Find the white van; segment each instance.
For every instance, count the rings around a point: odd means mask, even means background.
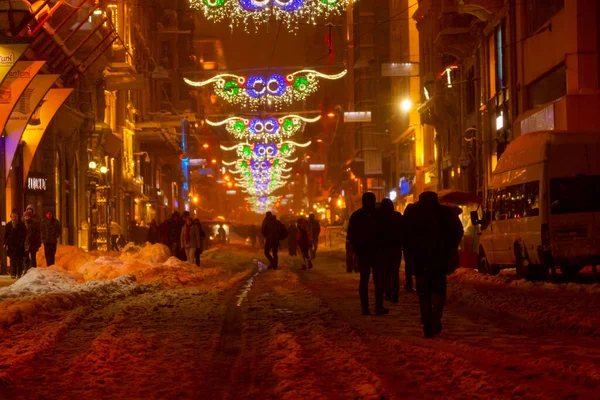
[[[549,131],[524,134],[509,144],[499,160],[491,180],[482,218],[475,212],[471,215],[473,223],[480,225],[479,270],[484,273],[497,274],[501,268],[516,267],[520,276],[532,276],[561,268],[561,272],[568,275],[575,275],[586,265],[600,265],[600,133],[585,133]]]

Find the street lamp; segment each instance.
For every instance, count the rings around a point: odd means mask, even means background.
[[[97,168],[97,163],[93,161],[90,161],[88,165],[90,169],[94,170],[95,169]]]
[[[100,167],[100,171],[102,174],[106,174],[108,172],[108,168],[106,166],[102,166]]]
[[[133,156],[139,156],[144,155],[144,162],[149,163],[150,163],[150,158],[148,153],[146,152],[137,152],[139,153],[134,153]]]
[[[401,103],[400,105],[401,109],[405,112],[409,112],[412,109],[413,105],[412,101],[409,99],[404,99]]]

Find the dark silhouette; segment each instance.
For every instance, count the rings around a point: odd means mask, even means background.
[[[58,239],[61,235],[62,228],[60,223],[54,216],[52,211],[48,211],[45,218],[41,224],[41,237],[44,248],[47,266],[54,265],[57,248]]]
[[[219,225],[218,228],[217,232],[219,237],[219,240],[223,243],[227,242],[226,241],[226,231],[222,225]]]
[[[262,233],[265,238],[264,254],[270,262],[269,269],[278,269],[278,256],[279,242],[287,237],[287,231],[282,223],[273,215],[268,213],[263,224]]]
[[[362,208],[354,212],[350,217],[347,235],[347,240],[355,251],[357,256],[360,270],[360,277],[359,292],[363,315],[370,315],[368,293],[368,284],[370,279],[371,269],[373,269],[373,279],[375,287],[375,297],[376,315],[382,315],[390,312],[383,307],[383,296],[385,281],[385,273],[376,262],[379,245],[377,239],[377,223],[375,206],[376,202],[376,196],[371,192],[365,192],[362,197]]]
[[[160,239],[160,235],[159,228],[157,224],[156,220],[153,219],[149,227],[147,235],[147,242],[154,244],[158,243]]]
[[[180,250],[180,237],[182,225],[180,223],[180,218],[179,214],[176,210],[172,215],[169,221],[168,226],[168,241],[172,256],[177,257]]]
[[[394,206],[391,200],[386,198],[382,200],[378,215],[378,240],[380,245],[379,262],[382,265],[379,267],[385,271],[385,294],[387,299],[397,304],[399,294],[400,282],[399,271],[402,258],[403,224],[403,219],[401,214],[394,210]]]
[[[200,220],[196,218],[196,219],[193,220],[193,225],[195,226],[199,233],[201,239],[200,242],[200,247],[195,249],[195,262],[197,266],[200,266],[200,257],[203,251],[204,243],[206,236],[206,234],[201,224]]]
[[[255,225],[251,225],[249,228],[249,235],[252,248],[255,248],[258,234],[258,230],[256,226]]]
[[[122,234],[122,230],[120,226],[116,221],[112,220],[110,223],[109,228],[111,243],[111,244],[110,248],[115,251],[119,251],[120,249],[118,243],[119,238]]]
[[[414,261],[411,259],[409,253],[408,255],[405,249],[403,250],[405,265],[405,282],[404,289],[407,291],[412,292],[413,290],[414,264]],[[405,209],[405,216],[410,215],[411,211],[414,206],[412,203],[407,205]],[[405,227],[405,233],[406,231],[406,225]]]
[[[27,234],[25,244],[25,256],[24,263],[25,273],[29,268],[33,268],[37,267],[37,261],[36,259],[38,250],[41,246],[41,228],[40,226],[41,222],[39,217],[35,214],[33,206],[29,205],[24,215],[24,222],[27,230]]]
[[[297,236],[298,228],[297,228],[295,223],[291,223],[288,229],[288,251],[290,256],[296,256],[297,254],[298,240]]]
[[[309,222],[303,218],[299,218],[297,222],[297,241],[303,260],[302,270],[312,269],[312,263],[310,255],[310,251],[312,246],[309,233],[310,229]]]
[[[19,220],[19,215],[13,211],[10,216],[11,220],[6,226],[6,229],[4,237],[4,245],[10,261],[10,272],[12,278],[20,278],[23,274],[23,262],[25,255],[25,244],[27,233],[27,229],[24,223]]]
[[[315,219],[315,214],[309,214],[309,224],[310,234],[309,238],[311,239],[311,259],[316,258],[316,253],[318,248],[319,238],[320,233],[321,229],[320,222]]]
[[[456,249],[463,235],[463,230],[461,222],[450,207],[440,205],[436,192],[424,192],[419,197],[418,203],[411,209],[404,214],[407,227],[406,245],[409,258],[414,262],[414,272],[416,277],[424,336],[429,338],[442,332],[441,320],[445,301],[446,293],[448,265],[450,252]]]

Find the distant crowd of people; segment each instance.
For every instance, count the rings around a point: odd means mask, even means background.
[[[441,205],[435,192],[425,192],[420,195],[418,202],[407,207],[404,216],[394,210],[393,202],[389,199],[384,199],[376,209],[376,196],[368,191],[362,198],[362,208],[351,214],[347,234],[347,242],[350,251],[356,255],[360,275],[359,292],[363,315],[371,315],[369,304],[368,286],[372,270],[375,289],[375,314],[384,315],[390,312],[383,305],[384,296],[392,302],[398,302],[400,286],[400,264],[404,253],[406,277],[405,289],[412,290],[412,281],[414,275],[420,305],[424,336],[431,337],[440,333],[442,329],[441,321],[446,295],[446,275],[458,266],[458,247],[463,235],[463,227],[453,208]]]
[[[10,264],[10,274],[13,279],[17,279],[21,277],[31,268],[37,268],[37,253],[43,244],[47,266],[55,265],[55,257],[57,248],[57,244],[62,232],[62,228],[60,223],[54,216],[53,211],[47,211],[43,219],[36,214],[33,205],[28,205],[22,216],[15,210],[11,211],[10,221],[6,226],[4,237],[4,244]]]

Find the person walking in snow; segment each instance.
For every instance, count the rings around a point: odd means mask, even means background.
[[[316,219],[314,214],[310,214],[308,223],[309,223],[310,234],[311,242],[311,246],[310,251],[311,259],[315,259],[319,241],[319,237],[321,229],[320,222]]]
[[[180,216],[176,210],[172,215],[169,221],[168,226],[168,241],[172,256],[177,257],[180,247],[180,239],[181,231],[180,220],[179,222]]]
[[[405,215],[407,228],[406,244],[408,256],[414,263],[417,286],[424,336],[428,338],[441,333],[442,329],[441,322],[445,300],[447,283],[446,278],[451,251],[457,249],[464,233],[461,222],[450,207],[440,205],[436,192],[424,192],[419,196],[419,200],[412,210]]]
[[[250,241],[252,248],[255,248],[256,246],[257,237],[258,235],[257,228],[255,225],[251,225],[249,228],[249,235]]]
[[[26,272],[31,268],[37,267],[37,262],[36,258],[41,244],[40,218],[34,212],[33,206],[29,205],[24,215],[23,221],[27,230],[27,234],[25,244],[25,250],[24,267]]]
[[[280,241],[287,238],[287,231],[284,225],[277,219],[275,215],[270,215],[268,220],[263,223],[262,233],[265,238],[265,242],[264,253],[270,264],[268,268],[271,269],[278,269],[278,250]]]
[[[310,250],[312,247],[309,234],[310,228],[309,222],[303,218],[299,218],[297,222],[297,241],[303,261],[302,265],[301,270],[312,269],[312,263],[310,255]]]
[[[385,286],[385,272],[380,267],[382,266],[377,261],[379,245],[377,238],[376,197],[374,193],[367,192],[362,195],[362,208],[354,212],[350,218],[347,234],[347,242],[349,242],[356,254],[358,260],[360,271],[360,276],[359,293],[363,315],[371,315],[369,308],[368,287],[371,271],[373,271],[373,279],[375,287],[375,297],[376,315],[384,315],[389,313],[389,310],[383,307],[383,297]]]
[[[111,249],[115,251],[120,251],[120,249],[118,243],[119,238],[122,233],[122,229],[120,225],[115,221],[111,220],[109,227],[111,243]]]
[[[19,278],[23,275],[23,262],[25,255],[25,244],[27,233],[27,231],[24,223],[19,220],[19,216],[14,209],[10,216],[11,222],[6,225],[6,229],[4,237],[4,245],[10,261],[10,271],[12,279]]]
[[[295,223],[293,221],[288,228],[288,252],[290,256],[296,256],[297,254],[297,233],[298,229]]]
[[[57,249],[58,240],[62,233],[62,227],[59,221],[54,216],[53,211],[47,211],[44,219],[41,224],[41,237],[44,248],[47,266],[55,265],[55,257]]]
[[[377,216],[378,220],[378,241],[380,246],[378,262],[381,264],[379,268],[385,271],[385,295],[387,300],[397,303],[399,294],[400,282],[400,267],[402,256],[403,224],[402,215],[394,209],[393,203],[390,199],[386,198],[382,200]]]
[[[409,292],[413,291],[414,266],[414,262],[411,258],[409,252],[408,253],[404,247],[403,252],[405,264],[404,269],[405,267],[405,282],[404,289]],[[416,204],[412,203],[407,205],[405,209],[405,213],[404,218],[408,218],[411,214],[415,205]],[[405,235],[407,235],[406,226],[406,222],[404,225]]]
[[[200,245],[195,251],[195,263],[199,268],[200,264],[200,258],[203,251],[205,236],[206,238],[206,234],[201,224],[200,220],[197,218],[193,220],[193,224],[196,229],[197,229],[200,236]]]
[[[185,250],[187,261],[192,264],[195,260],[195,254],[197,249],[202,247],[202,241],[198,227],[194,225],[192,220],[190,216],[188,215],[185,220],[185,224],[182,228],[180,235],[180,241],[182,249]]]

